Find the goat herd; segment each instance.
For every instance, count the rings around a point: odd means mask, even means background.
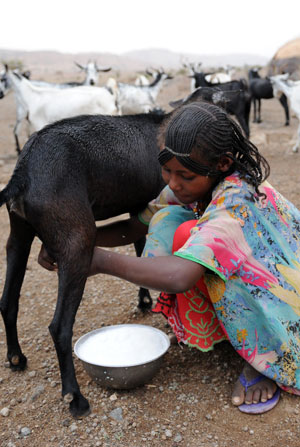
[[[19,155],[15,169],[9,183],[0,193],[0,205],[7,204],[11,228],[7,248],[7,273],[0,307],[6,330],[7,344],[7,358],[13,370],[25,370],[27,360],[20,347],[17,332],[17,317],[20,292],[32,243],[36,235],[42,241],[50,255],[59,265],[57,306],[49,329],[54,342],[60,367],[62,386],[62,394],[69,404],[72,415],[76,417],[89,413],[89,403],[81,393],[76,377],[72,356],[72,330],[87,278],[96,232],[95,222],[120,215],[124,213],[135,214],[157,195],[163,186],[159,165],[157,161],[158,148],[156,138],[159,126],[171,114],[161,110],[157,102],[157,96],[164,82],[172,77],[161,69],[147,74],[153,78],[144,77],[138,78],[136,84],[121,83],[110,77],[105,86],[97,87],[99,71],[109,71],[110,67],[99,68],[94,62],[79,67],[86,72],[86,80],[80,85],[72,83],[52,84],[28,79],[25,74],[5,68],[1,76],[0,93],[2,98],[11,88],[15,94],[17,109],[17,119],[14,129],[16,145]],[[280,101],[286,113],[286,124],[290,123],[287,97],[294,112],[300,120],[300,82],[289,81],[288,75],[279,75],[262,80],[255,69],[250,71],[248,80],[231,80],[228,73],[209,75],[199,71],[195,65],[190,64],[186,67],[193,82],[191,94],[185,98],[171,103],[174,108],[184,103],[205,100],[221,106],[236,117],[246,135],[249,136],[249,122],[251,101],[254,105],[255,120],[260,121],[260,102],[262,98],[270,98],[281,92]],[[31,135],[21,152],[18,137],[21,124],[24,119],[28,121]],[[151,300],[148,290],[141,289],[139,307],[146,308]],[[136,245],[137,255],[141,253],[144,241],[140,240]],[[297,152],[300,140],[298,131],[298,140],[293,150]]]

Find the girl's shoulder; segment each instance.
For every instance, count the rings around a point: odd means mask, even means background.
[[[213,200],[215,200],[223,196],[228,199],[233,199],[233,198],[237,199],[239,197],[246,197],[244,196],[252,197],[253,201],[257,194],[253,186],[249,183],[248,183],[246,179],[241,176],[237,171],[232,174],[224,178],[216,187],[213,192],[212,196]]]

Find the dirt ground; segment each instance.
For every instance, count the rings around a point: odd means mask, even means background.
[[[65,447],[69,446],[92,447],[98,446],[125,447],[179,446],[188,447],[244,447],[248,446],[271,447],[300,447],[300,398],[282,392],[278,406],[270,412],[263,415],[244,415],[231,405],[231,392],[242,366],[242,361],[228,343],[220,343],[212,352],[202,353],[185,347],[171,346],[165,357],[164,363],[159,372],[148,385],[129,391],[115,391],[102,388],[91,381],[79,360],[74,358],[77,377],[83,394],[88,398],[92,408],[90,416],[77,420],[72,419],[66,405],[62,400],[58,364],[54,347],[48,330],[55,308],[57,289],[56,275],[42,269],[36,262],[40,242],[36,239],[33,245],[21,294],[18,327],[20,341],[23,350],[28,359],[28,369],[23,372],[13,372],[6,366],[6,347],[4,326],[1,318],[0,325],[0,441],[1,447],[18,447],[22,446],[41,447]],[[137,311],[137,287],[114,278],[99,275],[88,280],[81,305],[77,314],[73,339],[74,343],[84,333],[103,326],[124,323],[140,323],[154,326],[168,333],[163,316],[149,314],[143,315]],[[300,208],[299,180],[300,164],[300,154],[292,154],[292,146],[296,138],[297,120],[292,115],[290,127],[284,127],[284,111],[276,98],[262,102],[263,123],[251,125],[251,139],[260,149],[271,165],[271,183]],[[10,94],[0,101],[0,182],[2,188],[7,182],[17,161],[12,131],[15,119],[14,95]],[[160,103],[166,109],[169,100],[180,98],[189,92],[189,80],[182,76],[171,81],[158,98]],[[0,286],[3,287],[6,267],[5,245],[9,232],[9,224],[7,210],[3,206],[0,210]],[[128,246],[116,250],[134,255],[132,247]],[[22,133],[22,143],[26,141],[26,132]]]

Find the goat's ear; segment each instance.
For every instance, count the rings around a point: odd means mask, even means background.
[[[22,77],[18,72],[14,71],[12,72],[14,76],[16,76],[20,81],[22,78]]]
[[[31,73],[28,69],[26,72],[25,70],[22,74],[25,78],[30,79]]]
[[[176,108],[180,106],[183,102],[185,100],[182,99],[178,100],[169,102],[169,104],[172,108]]]

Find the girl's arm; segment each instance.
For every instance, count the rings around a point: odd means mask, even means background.
[[[148,233],[148,226],[142,223],[136,215],[127,219],[118,221],[97,227],[95,246],[110,247],[115,247],[129,244],[135,242]],[[54,259],[50,257],[44,245],[42,245],[38,257],[38,262],[41,266],[50,271],[57,271],[58,269],[57,265]]]
[[[119,254],[96,247],[94,251],[90,272],[90,276],[100,273],[104,273],[124,279],[137,285],[138,286],[171,293],[181,293],[191,289],[202,276],[206,269],[201,264],[176,256],[162,256],[151,258],[139,258],[131,256]]]

